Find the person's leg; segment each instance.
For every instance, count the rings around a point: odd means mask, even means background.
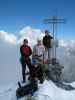
[[[31,78],[33,74],[32,64],[31,66],[31,60],[29,58],[27,62],[26,60],[26,63],[29,69],[30,75]]]
[[[43,75],[43,71],[41,65],[42,64],[39,64],[36,71],[37,71],[37,76],[40,81],[40,83],[43,83],[44,78]]]
[[[50,63],[51,57],[51,48],[48,48],[48,59]]]
[[[25,82],[26,78],[25,72],[26,68],[26,66],[25,62],[22,62],[22,74],[23,82]]]

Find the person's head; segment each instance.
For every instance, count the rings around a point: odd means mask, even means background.
[[[47,30],[45,30],[45,34],[46,36],[49,35],[49,31]]]
[[[41,40],[39,38],[37,41],[37,45],[41,45]]]
[[[23,42],[24,45],[28,45],[28,40],[26,39],[24,39]]]

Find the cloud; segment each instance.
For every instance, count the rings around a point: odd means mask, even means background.
[[[17,42],[17,38],[14,34],[10,34],[10,33],[4,31],[0,31],[0,39],[5,42],[8,43],[12,44],[16,44]]]
[[[73,56],[75,56],[75,40],[59,40],[59,46],[65,48],[66,51],[68,55]]]
[[[14,44],[12,45],[17,44],[23,43],[22,42],[25,37],[26,38],[28,39],[30,45],[34,45],[37,41],[37,39],[42,39],[44,35],[42,31],[39,29],[35,29],[29,26],[26,27],[24,27],[21,31],[20,29],[20,33],[19,31],[17,35],[14,35],[14,33],[9,33],[4,31],[0,31],[0,40],[6,42],[4,43]]]
[[[74,81],[75,79],[75,40],[65,40],[61,39],[63,40],[59,40],[59,46],[57,50],[57,57],[59,58],[59,62],[64,66],[63,73],[63,79],[69,81]]]
[[[28,39],[30,44],[35,44],[37,40],[38,39],[42,39],[44,35],[44,31],[43,33],[40,29],[36,29],[29,26],[25,27],[19,31],[17,35],[16,35],[13,33],[9,33],[1,30],[0,33],[0,40],[4,41],[11,44],[17,44],[22,42],[24,38],[27,38]],[[58,42],[59,46],[59,47],[63,47],[69,49],[69,48],[74,49],[75,47],[75,40],[66,40],[62,39],[60,40],[53,42],[55,43],[56,42],[56,45]]]
[[[67,42],[65,40],[61,39],[60,41],[59,39],[59,46],[63,47],[67,47]]]
[[[67,47],[71,48],[74,48],[75,46],[75,40],[65,40],[61,39],[60,41],[59,39],[59,46],[69,48]]]
[[[29,26],[28,26],[24,28],[19,32],[19,38],[20,36],[19,43],[22,42],[23,39],[26,38],[27,38],[30,44],[34,45],[36,43],[37,39],[42,39],[44,35],[40,29],[35,29]]]

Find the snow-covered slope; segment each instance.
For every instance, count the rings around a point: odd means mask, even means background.
[[[41,85],[36,93],[34,93],[35,100],[61,100],[59,99],[64,100],[75,100],[75,90],[71,91],[67,91],[63,89],[59,88],[51,81],[45,80],[43,84]],[[15,92],[17,87],[17,84],[12,84],[6,87],[1,88],[3,89],[0,88],[0,100],[17,100]],[[72,84],[75,88],[75,82],[71,83],[71,86]],[[25,100],[25,98],[20,99],[23,100]]]
[[[64,100],[75,100],[75,90],[71,91],[67,91],[63,89],[59,88],[51,81],[49,81],[45,80],[45,81],[38,91],[35,93],[35,96],[37,96],[37,99],[35,100],[46,100],[44,99],[49,100],[61,100],[59,99]],[[73,85],[74,87],[74,82]]]

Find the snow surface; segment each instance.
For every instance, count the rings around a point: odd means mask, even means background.
[[[46,100],[44,99],[49,100],[61,100],[59,99],[64,100],[75,100],[75,90],[71,91],[67,91],[63,89],[59,88],[51,81],[49,81],[45,80],[45,81],[38,91],[35,93],[35,97],[38,98],[35,100]],[[71,84],[72,84],[72,83],[71,82]],[[73,84],[74,86],[74,83]]]
[[[35,100],[61,100],[59,99],[64,100],[75,100],[75,90],[71,91],[67,91],[63,89],[57,87],[53,82],[49,80],[50,81],[46,80],[45,80],[43,84],[40,85],[38,91],[34,93],[34,96]],[[18,87],[17,84],[11,84],[5,87],[2,87],[1,85],[0,90],[0,100],[17,100],[16,96],[15,92],[16,94],[16,88]],[[75,82],[69,84],[73,85],[75,88]],[[20,100],[25,100],[25,98],[21,98]]]

